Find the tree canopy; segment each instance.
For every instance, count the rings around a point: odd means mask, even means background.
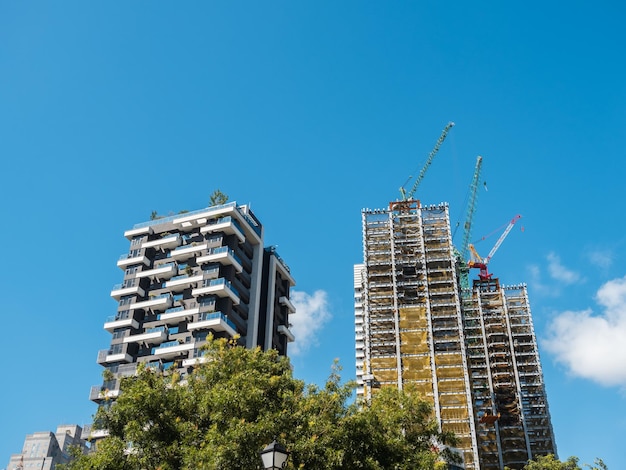
[[[210,199],[209,206],[213,206],[225,204],[227,202],[228,202],[229,197],[221,191],[217,189],[211,194]]]
[[[579,459],[574,456],[569,457],[567,460],[562,462],[553,455],[551,454],[546,456],[540,456],[536,459],[529,462],[524,468],[524,470],[583,470],[584,467],[589,470],[607,470],[607,467],[601,459],[596,459],[593,465],[586,464],[582,467],[579,466]]]
[[[454,445],[454,436],[440,433],[430,405],[412,389],[401,391],[391,387],[381,389],[369,403],[358,404],[352,400],[354,383],[341,383],[340,366],[336,362],[324,387],[309,385],[293,377],[288,358],[280,356],[273,350],[247,349],[236,345],[236,341],[208,340],[203,361],[188,376],[182,377],[175,373],[159,373],[149,368],[139,368],[137,375],[122,380],[120,397],[113,403],[105,403],[96,413],[94,426],[108,430],[108,436],[97,443],[96,450],[86,455],[79,455],[66,468],[70,470],[127,470],[150,469],[168,470],[181,469],[262,469],[259,452],[275,438],[290,451],[287,469],[434,469],[442,466],[442,457],[451,458],[448,452],[437,453],[435,444]]]

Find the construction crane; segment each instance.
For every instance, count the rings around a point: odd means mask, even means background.
[[[411,175],[400,189],[399,187],[403,202],[412,199],[428,168],[432,162],[440,147],[446,138],[449,131],[455,124],[453,122],[449,122],[443,130],[438,140],[429,155],[426,162],[415,181],[410,191],[407,194],[405,187],[412,177]]]
[[[476,162],[473,177],[470,185],[468,201],[465,220],[463,227],[464,229],[464,233],[460,251],[461,259],[463,260],[467,259],[468,251],[474,212],[476,208],[477,194],[477,190],[482,164],[482,156],[478,156]]]
[[[490,280],[493,274],[488,272],[488,264],[493,256],[496,252],[515,224],[521,217],[521,215],[516,215],[508,224],[505,230],[499,238],[489,253],[486,258],[481,258],[477,252],[473,244],[469,244],[469,249],[471,253],[471,258],[468,262],[468,266],[471,268],[479,268],[479,278],[482,280]]]

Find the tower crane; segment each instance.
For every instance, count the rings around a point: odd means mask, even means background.
[[[481,258],[477,252],[473,244],[469,244],[469,249],[471,253],[471,258],[468,262],[468,266],[471,268],[476,268],[480,269],[479,274],[479,278],[482,280],[490,280],[493,274],[488,272],[488,263],[496,252],[515,224],[521,217],[521,215],[516,215],[508,224],[505,230],[499,238],[489,253],[486,258]]]
[[[402,201],[406,201],[412,199],[428,168],[432,162],[440,147],[443,143],[450,129],[455,125],[454,122],[449,122],[445,127],[442,132],[434,147],[430,153],[425,164],[416,179],[410,191],[407,194],[405,187],[412,177],[410,176],[402,187],[399,188],[402,197]]]

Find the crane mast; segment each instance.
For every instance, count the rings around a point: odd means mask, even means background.
[[[450,129],[455,125],[454,122],[449,122],[445,127],[442,132],[434,147],[430,153],[425,164],[421,170],[410,191],[407,193],[405,189],[406,184],[411,180],[411,175],[407,180],[403,186],[399,188],[402,197],[402,201],[406,201],[412,199],[428,168],[432,162],[439,149],[445,140]]]

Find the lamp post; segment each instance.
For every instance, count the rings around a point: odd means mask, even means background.
[[[279,443],[274,439],[272,443],[265,447],[260,453],[265,470],[280,470],[285,468],[289,454],[285,447]]]

